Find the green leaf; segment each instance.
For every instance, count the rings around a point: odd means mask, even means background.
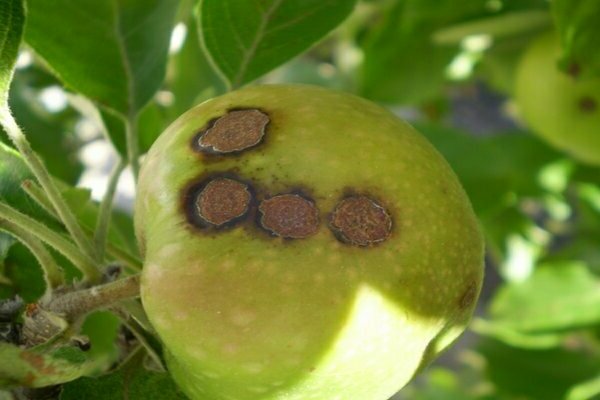
[[[25,180],[33,180],[33,176],[18,153],[0,142],[0,200],[26,214],[44,223],[49,227],[59,232],[65,232],[61,225],[22,190],[21,185]],[[91,233],[95,230],[98,211],[98,204],[90,200],[90,190],[73,187],[62,182],[56,181],[63,196],[69,205],[74,211],[79,222]],[[121,249],[126,250],[133,254],[137,254],[137,249],[134,237],[131,217],[117,211],[113,212],[114,219],[109,228],[109,242]]]
[[[10,280],[10,284],[4,297],[9,298],[15,295],[22,297],[25,301],[29,303],[37,301],[44,293],[46,288],[42,270],[37,260],[26,247],[20,243],[16,243],[10,249],[5,264],[5,275]]]
[[[600,54],[597,50],[600,42],[600,28],[597,23],[600,18],[600,2],[591,1],[555,0],[551,3],[557,29],[559,33],[562,49],[560,64],[563,69],[577,75],[600,77]]]
[[[600,372],[600,359],[598,355],[583,348],[571,350],[563,348],[557,348],[545,350],[527,350],[511,347],[494,340],[483,340],[477,348],[478,352],[484,358],[487,377],[493,383],[500,398],[525,399],[564,400],[566,392],[573,386],[597,376]]]
[[[130,400],[183,400],[188,399],[177,388],[167,373],[148,371],[143,364],[143,352],[139,351],[135,356],[115,372],[98,378],[83,378],[65,385],[59,400],[109,400],[117,398],[126,398]]]
[[[469,387],[467,383],[461,380],[462,377],[456,371],[452,371],[437,367],[433,367],[424,374],[422,381],[418,382],[414,381],[401,391],[402,399],[419,400],[479,400],[488,399],[489,397],[477,394],[477,391]]]
[[[446,27],[434,33],[434,40],[439,43],[458,43],[467,36],[483,34],[493,36],[496,40],[507,36],[520,35],[534,31],[538,31],[542,29],[546,29],[551,26],[551,17],[547,11],[537,10],[532,10],[516,11],[468,22]]]
[[[66,202],[70,206],[82,227],[83,227],[89,232],[94,232],[96,226],[99,209],[98,203],[92,200],[90,190],[81,188],[73,187],[63,184],[59,184],[60,189]],[[112,221],[109,227],[108,240],[119,248],[127,250],[136,255],[137,249],[133,232],[133,222],[130,216],[122,213],[117,210],[113,210]]]
[[[96,368],[93,364],[86,361],[85,353],[76,348],[60,348],[49,353],[45,354],[33,349],[22,349],[16,346],[0,342],[0,377],[0,387],[15,387],[19,386],[34,387],[42,387],[67,382],[78,378]]]
[[[459,177],[469,196],[477,213],[480,217],[496,211],[498,207],[506,203],[507,196],[517,195],[522,196],[533,196],[545,193],[539,183],[539,172],[542,167],[560,158],[560,154],[535,137],[521,133],[502,134],[486,137],[477,137],[443,126],[428,124],[417,124],[417,127],[445,157]]]
[[[305,50],[328,33],[345,19],[354,8],[355,0],[305,0],[301,1],[279,0],[249,0],[241,2],[236,0],[201,0],[198,10],[198,15],[203,42],[216,66],[222,73],[232,87],[238,87],[257,78]]]
[[[15,118],[26,133],[27,137],[33,148],[42,158],[46,167],[52,175],[69,183],[74,184],[78,179],[82,170],[82,166],[77,154],[81,142],[74,133],[75,126],[80,116],[72,107],[66,107],[63,111],[51,112],[45,108],[40,100],[40,94],[44,89],[57,85],[58,81],[37,65],[33,64],[27,68],[18,70],[13,79],[11,86],[11,95],[9,101],[10,108]],[[1,137],[3,141],[12,146],[8,137]]]
[[[150,101],[140,112],[138,116],[138,143],[141,151],[146,152],[154,141],[166,127],[167,121],[163,110],[157,105],[155,101]],[[100,110],[101,123],[106,127],[106,132],[117,151],[125,158],[127,155],[127,150],[125,120],[119,115],[108,110]]]
[[[87,316],[82,327],[82,333],[90,338],[91,347],[87,352],[88,357],[92,358],[105,360],[107,368],[116,361],[119,354],[116,341],[121,324],[118,318],[112,313],[105,311],[98,311]]]
[[[0,233],[0,274],[3,270],[1,266],[2,266],[10,248],[16,241],[13,237],[8,234],[4,233]],[[1,281],[0,279],[0,283],[2,283]]]
[[[197,25],[193,18],[188,22],[185,40],[180,51],[171,58],[167,71],[166,86],[173,94],[173,103],[167,107],[168,123],[172,122],[184,112],[196,104],[225,92],[226,89],[222,81],[211,65],[206,54],[201,47]]]
[[[484,3],[479,0],[471,0],[458,2],[447,0],[401,0],[393,3],[392,8],[387,11],[381,23],[372,28],[363,42],[364,60],[359,76],[359,94],[374,100],[391,103],[419,103],[430,100],[439,95],[446,80],[445,69],[459,50],[457,44],[443,45],[433,41],[433,32],[441,27],[451,23],[460,21],[467,16],[478,15],[485,11]]]
[[[74,1],[68,0],[29,0],[28,5],[28,22],[25,34],[26,41],[70,89],[79,92],[105,106],[127,116],[133,115],[149,101],[163,81],[170,37],[178,0],[109,0],[105,1],[87,0]]]
[[[583,382],[576,385],[570,389],[567,395],[566,400],[583,400],[596,399],[596,400],[600,398],[600,374],[598,376],[588,381]]]
[[[515,283],[504,286],[497,293],[492,303],[490,311],[492,322],[523,332],[534,332],[577,329],[582,327],[600,324],[600,279],[591,273],[585,265],[578,262],[565,263],[539,266],[529,279],[521,283]]]
[[[0,201],[5,203],[38,220],[51,224],[53,221],[44,210],[33,201],[21,188],[22,182],[27,179],[34,179],[32,174],[25,164],[21,156],[13,149],[0,142]],[[56,223],[52,227],[59,227]]]
[[[544,349],[556,347],[562,344],[568,334],[561,332],[531,333],[521,332],[503,324],[481,319],[475,319],[470,326],[472,330],[482,335],[499,340],[511,346],[529,349]]]
[[[0,108],[6,108],[8,100],[8,93],[22,37],[23,29],[25,21],[25,12],[22,0],[3,0],[0,4]]]

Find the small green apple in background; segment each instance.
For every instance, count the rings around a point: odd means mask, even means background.
[[[250,86],[203,103],[181,116],[154,144],[143,164],[135,212],[136,234],[145,254],[141,300],[167,350],[169,368],[179,386],[193,399],[386,400],[463,331],[473,311],[482,281],[483,241],[469,201],[449,165],[418,132],[386,110],[359,97],[311,86],[269,86]]]
[[[587,163],[600,165],[600,79],[584,79],[577,76],[577,65],[573,69],[573,77],[559,70],[557,63],[560,50],[557,39],[553,33],[546,33],[534,41],[524,55],[517,70],[516,85],[516,101],[520,114],[531,129],[556,147],[565,151],[575,158]]]

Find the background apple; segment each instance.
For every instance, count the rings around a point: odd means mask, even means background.
[[[515,99],[523,118],[533,131],[556,147],[565,151],[583,162],[600,165],[600,136],[597,131],[600,126],[600,79],[579,77],[577,73],[578,66],[572,66],[572,75],[560,71],[557,63],[560,49],[554,33],[547,33],[534,40],[523,57],[517,71]]]

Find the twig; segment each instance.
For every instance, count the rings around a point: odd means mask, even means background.
[[[138,297],[140,289],[140,279],[139,275],[133,275],[128,277],[109,283],[87,289],[70,292],[52,299],[44,308],[50,311],[64,315],[68,321],[72,321],[91,312],[99,309],[106,308],[119,301],[132,298]]]
[[[135,114],[133,114],[128,116],[125,120],[125,125],[126,137],[128,160],[131,166],[133,175],[136,182],[138,178],[139,172],[139,148],[137,126],[137,118]]]
[[[97,222],[96,230],[94,236],[94,241],[96,249],[96,253],[99,261],[103,260],[105,251],[109,227],[112,211],[112,205],[118,181],[121,174],[126,165],[127,164],[120,159],[119,161],[113,170],[110,177],[106,192],[100,206]]]

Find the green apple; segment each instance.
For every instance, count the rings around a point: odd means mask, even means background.
[[[553,33],[547,33],[534,40],[524,55],[517,70],[515,98],[521,116],[532,130],[557,148],[586,163],[600,165],[600,79],[583,79],[576,74],[570,75],[559,70],[557,62],[560,51],[558,42]]]
[[[482,281],[483,245],[479,227],[467,197],[446,161],[416,130],[380,106],[345,93],[301,85],[252,86],[212,99],[186,112],[163,133],[149,151],[142,168],[135,211],[136,234],[145,255],[142,283],[142,301],[151,321],[168,351],[168,366],[176,381],[192,399],[215,400],[385,400],[406,384],[412,376],[463,331],[473,311]]]

